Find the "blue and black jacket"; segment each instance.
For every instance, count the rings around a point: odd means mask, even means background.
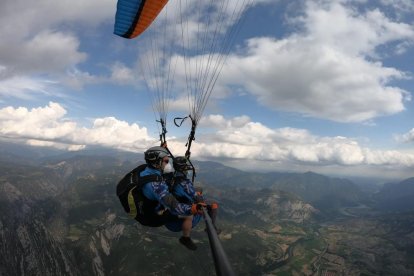
[[[179,172],[175,172],[174,179],[171,189],[171,192],[180,203],[184,203],[190,205],[204,200],[201,195],[198,195],[191,180],[187,178],[185,174]],[[182,221],[171,221],[166,223],[165,225],[170,231],[177,232],[182,229]],[[203,216],[199,214],[195,214],[192,219],[192,228],[196,227],[201,220]]]
[[[180,172],[176,172],[175,174],[175,178],[174,185],[172,191],[173,195],[178,199],[178,201],[189,204],[193,204],[204,200],[201,195],[198,195],[195,189],[192,181],[186,177],[186,175]]]
[[[157,213],[167,210],[173,215],[180,216],[188,216],[192,215],[191,208],[191,202],[186,203],[178,202],[174,195],[169,192],[169,188],[165,180],[160,182],[150,182],[145,184],[142,189],[143,195],[148,199],[152,201],[157,201],[158,205],[155,207],[154,212]],[[148,167],[139,175],[142,177],[155,174],[161,176],[161,172],[159,170],[149,167]]]

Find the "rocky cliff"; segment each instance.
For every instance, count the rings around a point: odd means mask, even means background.
[[[56,239],[47,227],[49,215],[52,210],[44,208],[46,205],[41,204],[48,198],[56,194],[59,188],[51,183],[49,178],[42,180],[42,174],[35,181],[32,174],[28,176],[23,172],[17,177],[9,177],[2,175],[0,182],[0,204],[1,208],[0,221],[0,266],[0,275],[81,275],[74,265],[71,253],[67,251],[63,243]]]

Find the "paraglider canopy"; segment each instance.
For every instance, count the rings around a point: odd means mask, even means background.
[[[158,15],[169,0],[119,0],[117,4],[116,22],[115,26],[114,33],[125,38],[132,38],[136,37],[145,31]]]

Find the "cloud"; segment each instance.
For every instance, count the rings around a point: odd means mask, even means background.
[[[391,19],[387,17],[377,8],[363,12],[359,11],[355,5],[346,5],[347,1],[339,2],[341,1],[308,1],[306,7],[305,13],[302,17],[297,18],[297,22],[302,24],[306,36],[317,43],[326,45],[332,48],[337,49],[352,56],[359,55],[376,55],[378,50],[378,46],[392,42],[399,42],[414,39],[414,29],[408,24],[400,22],[395,22]],[[326,3],[322,7],[320,2]]]
[[[295,23],[302,27],[302,31],[279,40],[272,38],[252,38],[247,45],[247,56],[231,56],[223,74],[223,82],[244,86],[246,90],[254,96],[260,104],[271,109],[299,113],[307,116],[340,122],[365,122],[383,116],[394,114],[404,110],[404,102],[411,99],[408,92],[398,87],[391,85],[392,81],[410,78],[407,74],[395,68],[384,66],[381,62],[381,47],[394,43],[414,41],[414,28],[406,23],[393,22],[377,9],[361,13],[339,1],[335,1],[322,5],[318,2],[308,1],[303,16],[295,18]]]
[[[37,78],[23,77],[19,77],[15,76],[10,78],[2,79],[0,77],[0,100],[13,97],[23,99],[31,99],[37,95],[50,95],[50,90],[53,90],[52,87],[56,83],[43,79]],[[57,94],[57,92],[54,93]]]
[[[414,128],[408,132],[404,134],[400,135],[396,135],[395,137],[397,141],[404,143],[409,143],[414,142]]]
[[[10,106],[0,109],[0,135],[4,137],[22,139],[26,140],[28,144],[36,146],[51,146],[59,148],[64,148],[73,150],[78,149],[82,149],[88,146],[101,146],[132,151],[142,150],[151,145],[157,140],[149,136],[146,128],[140,127],[136,124],[128,124],[127,122],[118,120],[113,117],[98,118],[94,120],[91,127],[84,127],[80,126],[74,121],[66,118],[67,112],[65,108],[58,103],[50,102],[48,106],[29,109],[22,107],[14,108]]]
[[[32,110],[22,107],[17,108],[7,107],[0,110],[1,134],[6,136],[23,137],[46,140],[52,140],[69,135],[76,129],[76,123],[59,120],[66,114],[66,110],[63,107],[56,103],[50,103],[49,106],[42,108],[33,108]]]
[[[200,121],[200,126],[203,130],[199,134],[191,149],[192,157],[199,160],[212,160],[225,161],[239,167],[248,164],[244,169],[255,170],[272,170],[276,168],[287,170],[310,168],[316,171],[327,170],[334,167],[340,170],[353,168],[358,169],[365,168],[376,169],[378,173],[385,169],[393,168],[394,172],[414,168],[414,154],[391,150],[378,150],[362,147],[356,139],[338,136],[318,136],[305,129],[287,128],[272,129],[258,122],[251,121],[249,117],[243,116],[232,118],[226,118],[220,115],[211,115]],[[136,152],[142,151],[158,143],[158,137],[150,137],[146,128],[110,117],[93,119],[91,127],[81,126],[72,119],[68,118],[67,110],[60,104],[51,102],[47,106],[29,109],[22,107],[15,108],[10,106],[0,109],[0,133],[2,137],[24,141],[31,146],[44,146],[70,150],[81,150],[91,146],[99,146]],[[185,152],[185,140],[170,136],[167,141],[173,153],[177,154]]]
[[[55,1],[47,0],[31,1],[18,0],[14,1],[0,1],[0,37],[3,37],[0,41],[0,80],[10,81],[14,79],[19,78],[32,83],[31,87],[44,85],[43,79],[56,80],[66,76],[67,70],[71,70],[86,60],[87,54],[81,50],[80,39],[73,31],[82,26],[84,32],[88,31],[92,34],[92,29],[113,15],[116,6],[113,0],[105,0],[101,1],[95,0],[85,2],[80,0],[68,1]],[[16,95],[20,96],[24,93],[27,97],[30,92],[40,92],[31,89],[27,89],[23,86]],[[72,80],[69,84],[75,83],[79,88],[79,77],[76,83]],[[16,85],[13,90],[20,89]],[[8,91],[9,96],[14,95]],[[2,83],[2,91],[5,88]]]
[[[132,69],[128,67],[124,64],[119,62],[117,62],[111,66],[111,80],[116,83],[123,84],[121,85],[129,84],[133,84],[137,82],[137,78],[136,75]]]
[[[74,65],[85,60],[86,54],[79,51],[79,40],[70,29],[69,25],[96,25],[114,14],[115,6],[114,1],[90,1],[86,2],[77,0],[71,1],[59,1],[41,0],[34,2],[29,2],[21,0],[14,1],[2,1],[0,4],[0,23],[2,27],[0,30],[0,36],[4,38],[0,42],[0,59],[9,70],[16,70],[22,72],[37,70],[40,72],[48,72],[53,69],[60,70],[69,65]]]
[[[193,154],[199,158],[211,159],[242,160],[265,163],[265,162],[284,164],[286,169],[292,164],[299,166],[311,165],[317,167],[338,166],[342,167],[365,166],[380,166],[414,167],[414,155],[392,150],[375,150],[363,147],[354,139],[340,136],[332,137],[326,137],[314,135],[307,130],[303,129],[287,128],[271,129],[258,122],[252,122],[246,117],[227,119],[219,115],[206,117],[203,123],[211,123],[218,131],[198,138],[192,149]]]
[[[81,71],[75,68],[70,69],[72,70],[66,70],[66,75],[61,78],[60,82],[63,84],[71,87],[78,90],[82,89],[85,85],[90,84],[94,84],[102,82],[106,82],[105,78],[99,76],[93,75],[89,72]]]
[[[3,27],[0,32],[9,38],[22,37],[20,38],[29,37],[34,33],[38,33],[41,30],[50,29],[51,26],[64,28],[69,26],[61,25],[62,23],[71,24],[79,24],[85,26],[97,25],[101,22],[109,18],[114,16],[114,12],[116,8],[116,2],[112,0],[91,0],[86,2],[81,0],[65,0],[59,1],[45,0],[41,0],[33,2],[22,0],[16,0],[14,1],[2,1],[0,4],[0,21]]]
[[[80,42],[74,35],[58,32],[44,31],[33,35],[35,36],[19,44],[10,45],[6,48],[4,44],[0,52],[2,61],[7,68],[13,68],[13,72],[26,73],[52,73],[64,70],[68,67],[75,65],[85,60],[86,54],[78,51]]]

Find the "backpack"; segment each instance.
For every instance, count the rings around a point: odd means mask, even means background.
[[[145,184],[151,182],[159,182],[164,180],[160,175],[150,175],[141,177],[140,174],[147,166],[146,164],[142,164],[125,175],[117,185],[116,189],[116,193],[126,213],[127,213],[143,225],[148,226],[157,227],[164,224],[159,217],[154,211],[159,202],[157,201],[150,200],[144,196],[142,189]]]

